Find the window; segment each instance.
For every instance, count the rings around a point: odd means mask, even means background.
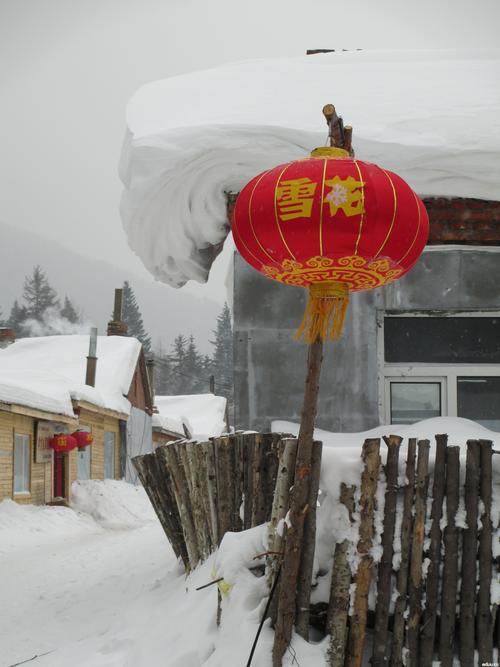
[[[87,446],[77,450],[77,480],[89,480],[91,476],[91,446]],[[91,432],[90,427],[83,425],[79,425],[78,430],[87,432]]]
[[[115,449],[116,433],[107,431],[104,434],[104,478],[115,479]]]
[[[500,314],[471,312],[445,316],[440,313],[418,313],[395,315],[384,313],[379,315],[379,329],[378,348],[380,391],[380,418],[382,423],[407,424],[436,416],[458,416],[477,421],[491,430],[500,431]]]
[[[28,435],[15,433],[14,440],[14,485],[13,490],[15,494],[30,493],[30,436]]]

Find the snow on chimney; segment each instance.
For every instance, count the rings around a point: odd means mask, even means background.
[[[115,291],[115,295],[113,315],[113,319],[108,323],[107,330],[107,335],[110,336],[117,335],[122,336],[126,336],[128,332],[128,327],[126,323],[122,321],[123,289],[117,288]]]
[[[16,334],[14,330],[15,329],[1,327],[0,330],[0,349],[8,347],[11,344],[15,342],[16,338]]]

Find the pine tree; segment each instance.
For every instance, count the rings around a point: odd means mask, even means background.
[[[23,293],[23,298],[26,304],[26,317],[34,319],[41,322],[44,314],[49,308],[55,308],[59,307],[59,302],[56,291],[51,287],[45,274],[39,265],[34,267],[32,276],[25,278]]]
[[[233,398],[233,339],[231,317],[229,306],[226,302],[223,308],[217,319],[217,329],[213,332],[215,335],[215,340],[210,342],[215,346],[213,360],[215,380],[215,390],[217,394],[224,396],[230,400]]]
[[[202,374],[202,358],[197,348],[193,335],[191,333],[189,340],[182,370],[185,375],[185,386],[187,390],[186,393],[199,393],[207,390],[208,384],[208,378],[206,382]]]
[[[136,338],[141,342],[146,353],[150,352],[151,348],[151,339],[145,329],[141,313],[133,291],[128,281],[125,281],[123,285],[123,305],[122,316],[123,320],[128,326],[128,335]]]
[[[187,385],[187,379],[184,367],[187,350],[187,339],[182,335],[178,335],[174,340],[172,352],[170,355],[171,369],[172,379],[170,385],[171,389],[169,393],[172,395],[178,395],[186,393]]]
[[[27,318],[27,310],[25,306],[20,306],[16,299],[11,309],[9,317],[7,321],[7,326],[12,329],[16,332],[16,337],[20,338],[26,335],[26,330],[23,324]]]
[[[65,319],[74,324],[79,322],[80,320],[78,313],[74,307],[68,296],[65,296],[64,305],[60,312],[61,317],[65,318]]]

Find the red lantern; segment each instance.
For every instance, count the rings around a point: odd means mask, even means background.
[[[276,167],[257,176],[244,187],[236,201],[232,227],[235,244],[245,260],[264,275],[280,282],[310,288],[309,305],[298,334],[310,343],[319,335],[323,338],[335,338],[340,335],[350,292],[371,289],[387,284],[401,277],[414,265],[426,244],[429,224],[426,209],[414,192],[400,177],[373,164],[354,159],[344,150],[337,148],[320,148],[313,151],[310,157]]]
[[[76,431],[71,435],[76,441],[78,448],[84,448],[88,446],[93,443],[93,438],[92,434],[86,431]]]
[[[67,452],[72,450],[77,447],[77,443],[76,439],[72,436],[64,433],[60,433],[55,435],[49,439],[49,445],[54,451],[59,452]]]

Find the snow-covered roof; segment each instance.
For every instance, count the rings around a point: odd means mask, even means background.
[[[153,427],[158,427],[171,432],[184,434],[183,424],[185,424],[193,439],[204,440],[210,437],[217,437],[227,430],[225,420],[226,398],[209,393],[203,394],[172,396],[155,396],[155,404],[159,413],[153,415]]]
[[[373,51],[340,52],[288,59],[243,62],[150,83],[140,88],[128,103],[127,130],[121,159],[121,176],[125,186],[122,202],[122,217],[131,247],[156,278],[177,288],[190,279],[205,283],[214,256],[206,249],[223,241],[228,232],[224,191],[237,191],[256,174],[275,165],[308,155],[311,149],[326,142],[326,124],[320,111],[325,103],[334,103],[345,122],[354,126],[354,145],[358,159],[376,162],[402,176],[420,195],[473,197],[500,201],[500,49],[479,50]]]
[[[134,338],[118,336],[97,336],[97,366],[95,388],[85,384],[86,367],[89,344],[89,335],[62,335],[21,339],[0,351],[0,402],[23,405],[52,413],[74,416],[71,400],[84,401],[100,407],[126,414],[130,413],[130,403],[125,397],[129,391],[141,348],[139,341]]]

